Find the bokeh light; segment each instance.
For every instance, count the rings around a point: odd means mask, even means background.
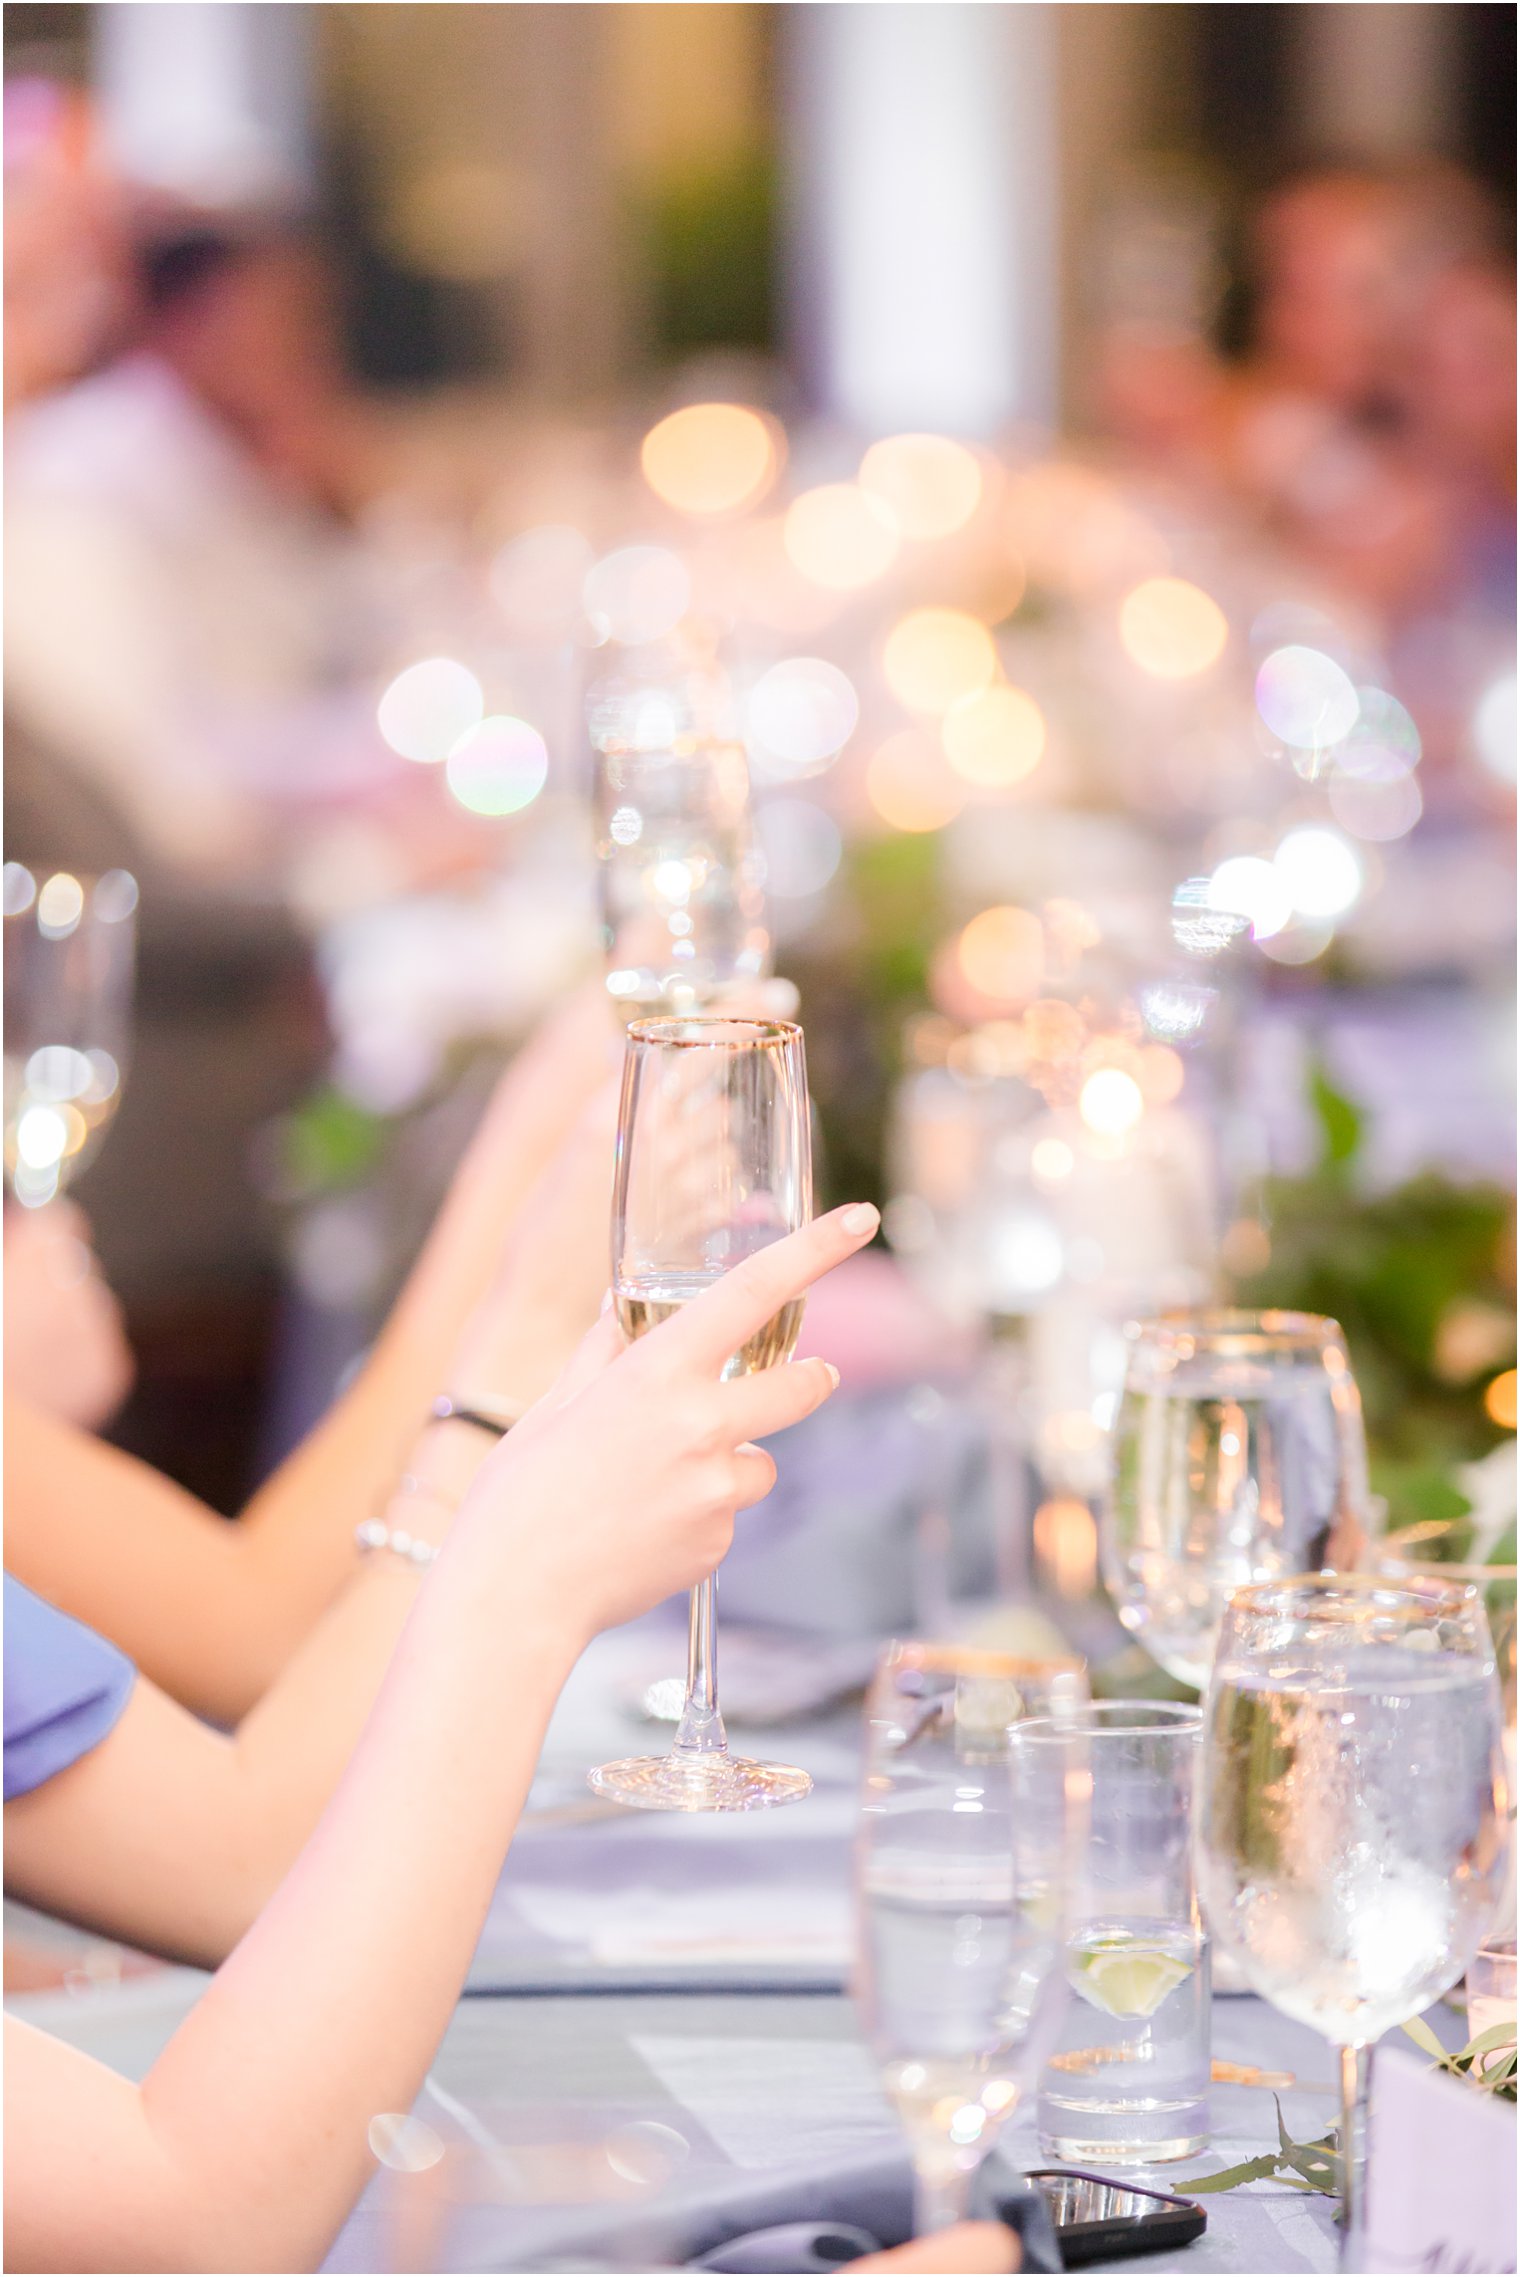
[[[93,911],[96,918],[105,923],[123,922],[136,910],[140,897],[139,887],[134,876],[125,869],[117,868],[105,872],[97,881],[93,898]]]
[[[984,996],[998,1001],[1017,1002],[1035,994],[1043,974],[1044,938],[1040,920],[1028,911],[1008,904],[987,909],[971,920],[961,933],[956,958],[965,980]]]
[[[985,788],[1005,788],[1022,780],[1034,771],[1046,747],[1046,721],[1034,699],[1019,688],[997,683],[953,702],[945,717],[942,730],[943,748],[952,768],[969,782]]]
[[[753,687],[744,712],[750,754],[761,768],[794,774],[816,770],[828,764],[847,743],[859,719],[859,702],[851,682],[837,666],[817,658],[795,658],[776,664]]]
[[[379,2163],[395,2171],[406,2173],[420,2172],[438,2163],[445,2154],[445,2143],[433,2128],[413,2115],[401,2113],[381,2113],[370,2119],[367,2135],[370,2151]]]
[[[1363,880],[1362,864],[1350,842],[1338,832],[1320,825],[1307,825],[1289,832],[1277,849],[1272,866],[1283,881],[1295,913],[1310,919],[1336,918],[1352,908],[1361,892]]]
[[[484,717],[484,696],[478,679],[464,664],[444,656],[421,661],[403,670],[385,690],[378,708],[378,727],[383,740],[396,754],[418,763],[437,764],[444,762],[461,737]]]
[[[31,907],[36,898],[37,888],[34,874],[23,864],[13,861],[6,861],[0,876],[3,881],[3,915],[8,916],[20,915]]]
[[[767,888],[772,897],[802,900],[824,890],[838,870],[843,848],[841,832],[831,816],[810,800],[782,797],[761,804],[757,817],[757,832],[765,858]]]
[[[1517,706],[1517,680],[1511,672],[1492,683],[1480,697],[1473,716],[1473,739],[1482,762],[1500,780],[1513,785],[1517,775]]]
[[[864,777],[867,795],[875,812],[893,828],[906,832],[924,832],[943,828],[963,810],[966,802],[966,788],[946,766],[943,751],[920,730],[906,729],[887,739],[871,757]]]
[[[1515,1431],[1517,1423],[1517,1371],[1512,1368],[1495,1377],[1487,1386],[1484,1396],[1484,1409],[1490,1420],[1501,1429]]]
[[[682,513],[698,517],[719,516],[735,512],[755,502],[769,486],[776,472],[777,456],[770,429],[758,412],[732,403],[707,403],[683,407],[660,421],[644,438],[640,456],[644,477],[655,494]]]
[[[37,920],[40,932],[49,939],[63,939],[75,930],[83,914],[85,898],[82,883],[68,871],[53,873],[43,884],[37,898]]]
[[[1070,1146],[1058,1138],[1048,1137],[1036,1142],[1031,1151],[1031,1170],[1038,1181],[1049,1184],[1059,1184],[1069,1177],[1075,1165],[1075,1157]]]
[[[908,710],[931,716],[942,716],[957,700],[977,693],[991,684],[999,671],[996,647],[986,625],[964,611],[943,607],[927,607],[913,611],[899,620],[886,640],[883,657],[885,675],[891,691]]]
[[[580,531],[568,525],[545,525],[528,530],[506,543],[495,556],[488,576],[492,597],[515,633],[531,638],[562,637],[580,616],[584,584],[595,559],[593,547]]]
[[[1340,664],[1320,650],[1300,645],[1287,645],[1271,652],[1258,670],[1255,693],[1258,712],[1269,730],[1284,744],[1303,751],[1321,749],[1345,739],[1356,726],[1361,708],[1357,688]]]
[[[1154,677],[1171,680],[1198,676],[1218,660],[1228,639],[1228,623],[1221,609],[1203,589],[1175,576],[1145,579],[1125,596],[1118,613],[1121,642],[1133,661]]]
[[[446,766],[449,788],[460,804],[472,813],[489,817],[505,817],[525,809],[543,790],[548,774],[548,752],[542,735],[526,721],[507,715],[490,715],[466,733],[450,754]]]
[[[1354,837],[1373,843],[1391,842],[1405,836],[1420,821],[1424,801],[1415,774],[1403,760],[1374,746],[1351,746],[1357,762],[1349,767],[1339,761],[1327,787],[1328,803],[1337,822]]]
[[[1293,902],[1285,876],[1270,862],[1258,856],[1242,855],[1227,858],[1218,865],[1208,882],[1209,904],[1215,910],[1239,915],[1249,920],[1253,938],[1260,943],[1282,931],[1293,919]]]
[[[899,552],[900,538],[896,516],[878,499],[849,482],[824,485],[802,493],[787,510],[783,532],[785,550],[794,567],[811,582],[832,591],[852,591],[870,584],[890,567]]]
[[[1145,1103],[1140,1086],[1132,1075],[1116,1067],[1101,1067],[1086,1079],[1080,1094],[1079,1112],[1090,1130],[1103,1137],[1118,1138],[1129,1132],[1141,1119]]]
[[[931,434],[904,434],[885,439],[868,448],[859,470],[860,487],[889,507],[905,537],[928,542],[950,535],[968,523],[981,500],[983,485],[981,469],[973,453],[948,438]]]
[[[683,561],[667,549],[650,545],[634,545],[615,550],[594,564],[583,580],[583,604],[594,629],[603,637],[630,647],[657,640],[672,631],[690,606],[690,576]]]

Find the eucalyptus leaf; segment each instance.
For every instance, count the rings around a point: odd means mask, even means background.
[[[1401,2028],[1423,2051],[1437,2061],[1444,2064],[1448,2059],[1448,2053],[1430,2027],[1421,2018],[1417,2017],[1404,2022]]]

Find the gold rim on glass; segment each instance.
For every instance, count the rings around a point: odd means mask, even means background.
[[[673,1015],[633,1020],[626,1029],[628,1041],[672,1048],[694,1048],[738,1050],[772,1048],[800,1041],[804,1031],[799,1023],[789,1021],[753,1020],[715,1015]]]

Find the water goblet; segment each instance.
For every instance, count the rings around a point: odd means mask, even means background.
[[[1034,1660],[956,1645],[893,1643],[882,1655],[868,1700],[866,1762],[856,1849],[857,1947],[854,1993],[861,2024],[909,2138],[915,2171],[915,2234],[927,2235],[963,2219],[975,2172],[1039,2071],[1061,1995],[1060,1870],[1041,1880],[1022,1866],[1011,1779],[1009,1725],[1031,1711],[1058,1715],[1087,1696],[1083,1664],[1077,1659]]]
[[[1262,1998],[1332,2041],[1340,2055],[1343,2267],[1359,2270],[1365,2258],[1365,2125],[1372,2045],[1384,2031],[1417,2015],[1462,1976],[1490,1925],[1503,1879],[1507,1846],[1501,1703],[1489,1630],[1475,1588],[1417,1581],[1399,1587],[1370,1576],[1313,1575],[1239,1590],[1224,1617],[1204,1711],[1205,1741],[1197,1831],[1198,1889],[1211,1934]]]
[[[1231,1591],[1248,1584],[1315,1570],[1352,1571],[1366,1552],[1369,1519],[1361,1403],[1340,1329],[1334,1321],[1295,1312],[1218,1310],[1172,1315],[1131,1325],[1125,1379],[1114,1426],[1112,1477],[1100,1525],[1100,1562],[1120,1619],[1173,1678],[1200,1688],[1207,1682],[1220,1620]]]
[[[796,1023],[713,1018],[634,1021],[627,1031],[612,1216],[612,1283],[619,1323],[630,1340],[656,1326],[743,1259],[803,1224],[811,1215],[810,1116],[802,1029]],[[802,1770],[731,1755],[717,1700],[715,1574],[691,1592],[686,1697],[669,1754],[612,1761],[588,1774],[595,1792],[634,1807],[696,1811],[750,1810],[803,1798],[812,1782]],[[729,1379],[786,1362],[795,1346],[804,1310],[801,1298],[790,1301],[733,1355],[723,1373]]]

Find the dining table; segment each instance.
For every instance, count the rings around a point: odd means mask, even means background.
[[[908,2234],[911,2180],[905,2143],[850,2005],[851,1847],[859,1778],[860,1707],[846,1653],[832,1647],[840,1699],[765,1730],[764,1745],[812,1773],[812,1796],[785,1809],[711,1816],[625,1810],[589,1795],[584,1769],[651,1731],[645,1703],[663,1704],[680,1673],[682,1630],[667,1614],[602,1637],[583,1658],[562,1698],[463,1993],[411,2112],[375,2114],[369,2133],[376,2169],[323,2265],[335,2271],[648,2271],[689,2266],[741,2236],[804,2223],[892,2242]],[[1322,2039],[1249,1996],[1214,1997],[1212,2147],[1179,2165],[1124,2170],[1128,2180],[1187,2196],[1189,2181],[1261,2153],[1278,2140],[1278,2111],[1296,2141],[1322,2135],[1335,2118],[1335,2057]],[[97,1940],[51,1986],[8,1994],[7,2005],[130,2076],[141,2076],[206,1983],[197,1969],[112,1967]],[[1208,2228],[1191,2244],[1151,2256],[1149,2267],[1204,2272],[1331,2271],[1338,2255],[1332,2200],[1268,2178],[1205,2199]],[[1005,2127],[986,2180],[1010,2190],[1040,2158],[1032,2111]],[[732,1636],[735,1672],[744,1675],[746,1638]],[[778,1658],[757,1660],[775,1696]],[[753,1739],[734,1718],[733,1745]]]

